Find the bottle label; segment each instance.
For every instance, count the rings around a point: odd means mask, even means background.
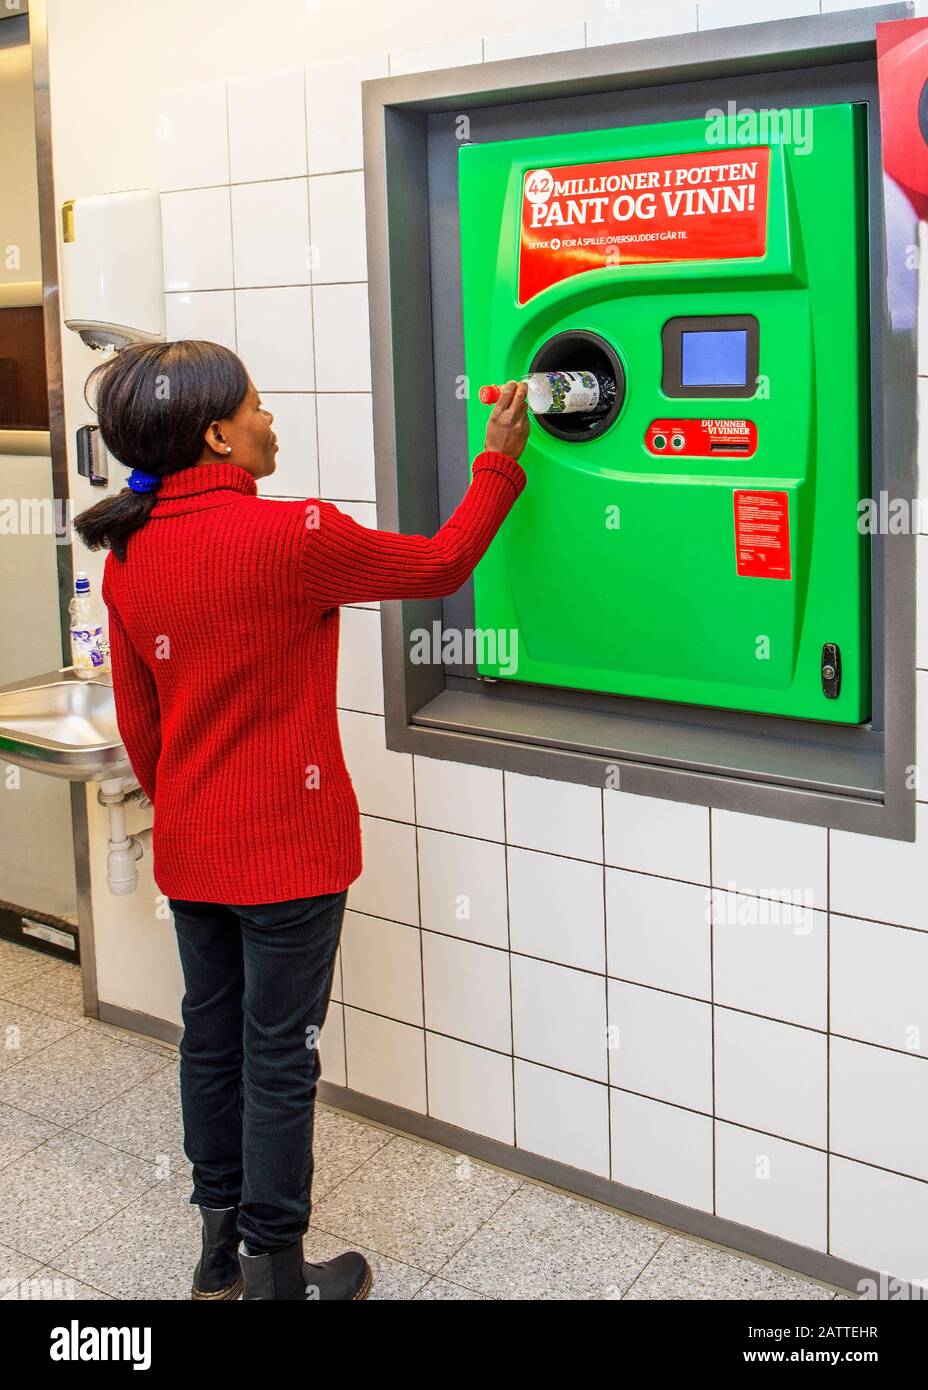
[[[552,414],[595,410],[599,406],[600,396],[600,387],[598,379],[593,372],[581,371],[555,371],[547,374],[551,387],[552,401],[547,413]]]
[[[102,627],[71,628],[72,664],[75,670],[95,670],[104,667],[104,655],[102,647]]]

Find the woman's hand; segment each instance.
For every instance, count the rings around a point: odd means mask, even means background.
[[[500,399],[494,405],[487,424],[485,451],[500,453],[516,459],[520,457],[527,441],[529,430],[528,411],[526,401],[527,387],[524,382],[509,381],[501,389]]]

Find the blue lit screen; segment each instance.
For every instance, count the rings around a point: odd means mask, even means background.
[[[740,329],[716,331],[684,331],[681,336],[682,342],[681,384],[685,387],[712,386],[745,386],[747,382],[747,330]]]

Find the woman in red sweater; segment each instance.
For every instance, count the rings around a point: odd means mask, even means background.
[[[524,386],[510,381],[489,418],[485,444],[462,502],[433,538],[366,529],[330,503],[317,500],[277,501],[257,497],[256,479],[273,473],[277,446],[271,420],[237,355],[214,343],[183,341],[129,347],[94,371],[100,432],[109,451],[131,470],[127,489],[80,514],[74,527],[89,548],[109,548],[103,578],[118,725],[136,777],[154,806],[154,877],[172,909],[185,983],[180,1071],[185,1150],[194,1170],[191,1202],[201,1207],[204,1238],[191,1289],[194,1299],[254,1299],[360,1300],[370,1292],[371,1272],[362,1255],[350,1251],[320,1265],[303,1262],[302,1238],[309,1222],[314,1098],[320,1069],[316,1042],[326,1015],[347,890],[361,870],[359,809],[340,746],[336,704],[339,604],[451,594],[468,578],[526,483],[519,459],[528,433]]]

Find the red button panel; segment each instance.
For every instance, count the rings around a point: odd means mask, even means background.
[[[717,456],[750,457],[757,451],[757,428],[753,421],[742,419],[714,419],[668,419],[651,421],[646,433],[645,446],[651,454],[660,456],[705,457]]]

